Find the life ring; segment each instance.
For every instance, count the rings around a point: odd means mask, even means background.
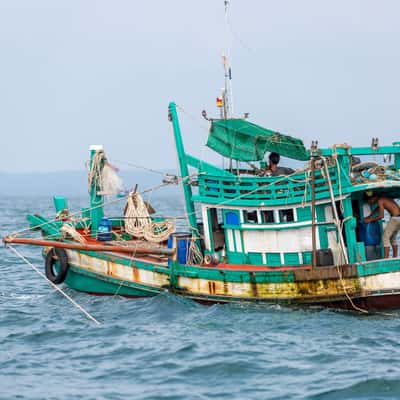
[[[45,274],[48,280],[55,284],[61,284],[65,279],[69,268],[68,263],[68,257],[66,251],[62,248],[51,248],[48,252],[45,259]],[[57,262],[58,272],[54,267]]]

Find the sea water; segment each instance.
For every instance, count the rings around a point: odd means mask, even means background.
[[[99,327],[90,321],[28,266],[9,250],[0,248],[0,399],[7,399],[216,399],[400,399],[400,313],[363,315],[352,312],[340,312],[317,308],[285,307],[276,305],[246,304],[204,306],[184,298],[165,293],[152,298],[132,300],[117,297],[98,297],[82,294],[62,286],[68,294],[102,323]],[[54,215],[51,198],[33,197],[4,197],[0,198],[0,235],[26,227],[26,213],[39,211],[49,216]],[[179,198],[154,198],[153,203],[157,209],[175,215],[181,215]],[[18,250],[43,271],[43,262],[39,248],[18,246]],[[69,205],[78,209],[86,205],[86,199],[69,199]],[[120,211],[116,205],[109,215]]]

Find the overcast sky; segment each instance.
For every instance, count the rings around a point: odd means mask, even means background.
[[[223,0],[114,1],[0,0],[0,172],[52,171],[81,169],[87,157],[89,144],[103,144],[111,160],[120,160],[157,168],[175,167],[175,157],[167,114],[168,101],[175,101],[188,112],[181,116],[187,152],[212,160],[211,151],[203,147],[207,137],[206,125],[199,115],[204,107],[210,115],[216,114],[215,99],[223,84],[221,55],[225,42],[225,29]],[[400,2],[396,0],[330,0],[231,0],[230,17],[233,34],[232,51],[234,101],[236,113],[250,112],[252,122],[302,138],[307,146],[315,138],[323,145],[346,142],[369,145],[373,136],[378,136],[383,145],[400,139],[400,26],[399,22]]]

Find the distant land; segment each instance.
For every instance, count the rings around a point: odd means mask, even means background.
[[[57,172],[29,173],[10,173],[0,172],[0,197],[11,196],[38,196],[42,195],[47,196],[57,195],[64,196],[82,196],[87,195],[87,171],[61,171]],[[130,170],[128,171],[120,171],[119,175],[122,179],[127,189],[133,188],[138,183],[140,191],[153,187],[162,183],[163,175],[139,171]],[[179,187],[171,185],[160,190],[160,193],[171,194],[177,193]],[[166,170],[165,173],[175,174],[175,171]]]

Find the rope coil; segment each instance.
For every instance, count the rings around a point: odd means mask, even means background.
[[[158,243],[167,240],[172,233],[175,232],[175,226],[173,222],[169,220],[159,221],[152,221],[149,213],[148,206],[144,201],[141,195],[137,192],[132,192],[128,197],[125,213],[125,231],[133,236],[139,238],[143,238],[150,242]]]

